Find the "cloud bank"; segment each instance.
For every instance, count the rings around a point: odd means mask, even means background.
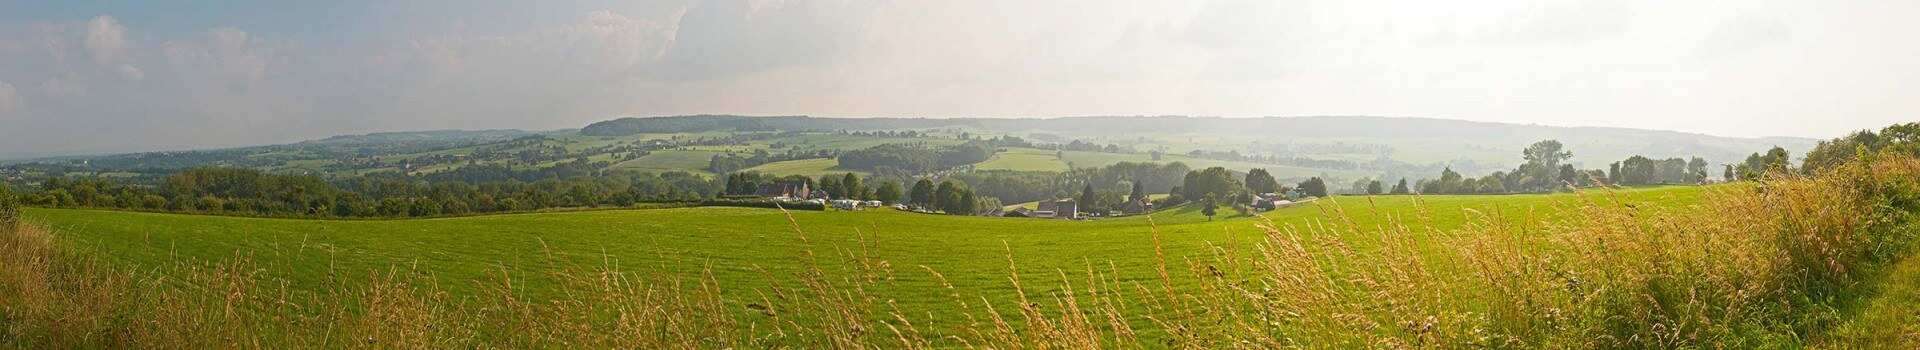
[[[873,116],[1221,115],[1366,115],[1423,116],[1505,122],[1659,128],[1737,136],[1787,135],[1820,137],[1920,117],[1920,101],[1903,95],[1920,79],[1920,45],[1897,33],[1920,32],[1920,5],[1907,2],[1822,3],[1753,1],[1731,4],[1566,0],[1524,2],[1324,1],[881,1],[672,0],[629,5],[565,1],[532,6],[508,3],[331,3],[310,21],[263,22],[227,16],[179,17],[133,4],[85,16],[0,19],[0,156],[197,148],[285,142],[344,133],[445,128],[566,128],[616,116],[714,113]]]

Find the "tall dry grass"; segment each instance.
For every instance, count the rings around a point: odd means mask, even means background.
[[[1224,241],[1201,255],[1167,256],[1156,234],[1154,276],[1125,276],[1114,263],[1087,262],[1079,271],[1023,271],[1008,253],[1006,276],[946,276],[926,266],[896,267],[872,252],[874,242],[792,257],[798,273],[761,272],[763,285],[723,285],[707,274],[691,279],[624,270],[611,262],[555,257],[549,271],[558,291],[535,298],[508,268],[476,284],[476,295],[454,297],[418,268],[400,266],[331,282],[318,290],[296,290],[244,257],[222,262],[184,262],[137,272],[59,249],[53,234],[29,224],[0,237],[0,345],[33,348],[1011,348],[1735,348],[1804,346],[1818,341],[1822,330],[1847,317],[1867,282],[1886,265],[1907,257],[1920,226],[1920,162],[1910,157],[1871,157],[1813,178],[1776,177],[1755,185],[1722,187],[1695,209],[1659,210],[1637,208],[1605,191],[1585,191],[1550,221],[1479,212],[1466,229],[1436,230],[1425,212],[1407,216],[1328,210],[1321,221],[1260,224],[1256,245]],[[884,294],[900,274],[924,274],[939,282],[955,311],[945,314],[909,313]],[[952,278],[1004,278],[1015,295],[971,295],[945,282]],[[1060,285],[1028,286],[1034,273],[1058,277]],[[1357,224],[1356,215],[1379,216],[1378,225]],[[788,229],[802,242],[809,239],[796,223]]]

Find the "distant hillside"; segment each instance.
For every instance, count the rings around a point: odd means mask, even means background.
[[[795,131],[960,128],[992,133],[1053,135],[1153,147],[1166,147],[1175,152],[1196,149],[1258,153],[1296,153],[1300,156],[1316,156],[1315,152],[1292,151],[1324,145],[1355,146],[1390,149],[1386,154],[1358,154],[1351,157],[1382,157],[1411,162],[1464,162],[1497,168],[1517,162],[1520,150],[1535,140],[1558,139],[1576,153],[1574,161],[1592,169],[1636,154],[1659,158],[1698,156],[1716,164],[1735,162],[1750,154],[1778,145],[1798,156],[1813,147],[1817,140],[1791,137],[1739,138],[1669,131],[1599,127],[1562,127],[1423,118],[1346,116],[1235,118],[1168,116],[1130,117],[1107,116],[1042,118],[821,118],[801,116],[758,117],[726,115],[699,115],[640,118],[624,118],[594,123],[580,130],[582,134],[600,136],[711,131]],[[1199,136],[1224,138],[1210,145],[1184,145],[1169,139]]]
[[[343,135],[301,142],[303,144],[365,144],[415,142],[489,142],[516,138],[534,134],[526,131],[509,129],[471,130],[444,130],[372,133],[359,135]]]
[[[1560,140],[1575,155],[1571,162],[1582,169],[1600,169],[1634,154],[1657,158],[1699,156],[1714,164],[1734,163],[1778,144],[1798,157],[1814,146],[1816,140],[1799,138],[1733,138],[1691,133],[1619,128],[1542,126],[1438,119],[1341,116],[1238,118],[1166,116],[1138,117],[984,118],[823,118],[800,116],[701,115],[617,119],[593,123],[577,131],[447,130],[378,133],[339,136],[288,144],[220,149],[45,158],[1,163],[5,166],[36,164],[45,165],[21,174],[135,172],[158,175],[172,169],[206,166],[248,167],[276,172],[346,177],[382,172],[422,175],[480,165],[532,171],[582,159],[620,169],[709,173],[711,157],[738,152],[743,159],[756,151],[784,157],[778,160],[813,160],[791,164],[823,164],[833,153],[892,143],[959,144],[963,137],[982,138],[1011,136],[1025,139],[1026,153],[986,164],[988,169],[1032,170],[1095,167],[1118,162],[1182,161],[1190,165],[1226,165],[1238,171],[1263,166],[1290,178],[1321,177],[1345,181],[1362,178],[1413,179],[1436,176],[1444,165],[1471,176],[1510,169],[1521,160],[1520,151],[1529,144],[1544,139]],[[808,169],[801,174],[841,169]],[[909,134],[875,132],[916,130]]]
[[[372,156],[413,154],[483,144],[502,142],[537,134],[520,130],[438,130],[434,131],[390,132],[338,136],[286,144],[200,150],[149,152],[100,155],[50,157],[0,162],[1,165],[39,163],[46,164],[85,165],[85,169],[158,171],[205,166],[224,166],[269,169],[304,160],[325,160]]]

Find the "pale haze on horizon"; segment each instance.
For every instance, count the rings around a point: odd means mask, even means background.
[[[1670,130],[1742,137],[1792,136],[1823,138],[1920,118],[1920,10],[1916,1],[1095,1],[644,1],[640,2],[344,1],[299,3],[98,1],[77,3],[0,0],[0,158],[10,156],[184,149],[281,143],[340,134],[431,129],[568,129],[615,117],[691,114],[972,117],[1123,115],[1267,116],[1346,115],[1422,117],[1565,126],[1599,126]]]

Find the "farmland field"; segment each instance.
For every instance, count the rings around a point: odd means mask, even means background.
[[[1141,344],[1212,349],[1242,342],[1270,347],[1352,347],[1385,343],[1507,344],[1519,347],[1594,347],[1711,344],[1732,347],[1884,347],[1910,343],[1915,260],[1906,258],[1914,236],[1919,162],[1900,159],[1851,163],[1822,176],[1718,185],[1595,189],[1556,194],[1336,196],[1253,215],[1199,204],[1170,207],[1152,214],[1084,221],[937,215],[887,209],[807,211],[722,207],[618,209],[396,220],[272,219],[77,209],[27,208],[24,229],[0,238],[0,301],[27,306],[1,309],[30,345],[122,342],[94,334],[130,334],[141,343],[206,344],[216,339],[253,339],[329,348],[335,325],[369,345],[570,345],[632,347],[955,347],[970,344]],[[1644,334],[1664,335],[1677,322],[1689,327],[1673,338],[1632,338]]]
[[[1026,148],[1012,148],[995,154],[988,160],[974,165],[975,169],[986,170],[1042,171],[1052,171],[1056,172],[1069,170],[1067,164],[1061,161],[1054,151]]]
[[[858,173],[866,173],[858,170],[837,170],[839,163],[836,158],[816,158],[774,162],[761,165],[742,170],[746,171],[754,171],[781,176],[794,175],[802,175],[810,177],[818,177],[831,174]]]
[[[835,149],[846,150],[867,148],[884,144],[924,144],[932,146],[947,146],[960,144],[965,141],[951,138],[892,138],[855,136],[824,133],[805,133],[798,135],[778,138],[766,141],[770,143],[782,143],[802,149]]]
[[[1919,31],[1920,0],[1741,2],[1676,7],[1663,2],[1558,1],[1429,6],[1218,1],[1094,1],[1034,6],[976,1],[558,1],[530,4],[324,1],[298,6],[220,0],[190,9],[131,1],[42,1],[0,6],[0,348],[35,349],[1920,349],[1920,120],[1920,100],[1902,94],[1920,74],[1920,47],[1896,33]]]
[[[699,174],[709,174],[706,169],[712,156],[726,152],[719,151],[693,150],[662,150],[652,152],[639,158],[615,164],[612,168],[648,171],[681,171]]]
[[[824,254],[858,250],[894,265],[893,283],[879,290],[907,310],[934,315],[936,320],[957,321],[950,297],[919,265],[945,275],[961,295],[986,295],[1005,303],[1012,294],[1005,277],[1009,257],[1024,271],[1080,271],[1090,266],[1113,266],[1122,280],[1149,280],[1155,263],[1154,236],[1156,228],[1170,259],[1203,256],[1210,245],[1251,244],[1259,239],[1257,224],[1269,220],[1278,225],[1300,227],[1335,223],[1326,213],[1336,207],[1361,226],[1385,225],[1390,217],[1442,229],[1458,229],[1480,214],[1516,222],[1554,219],[1559,207],[1581,200],[1577,195],[1339,197],[1248,217],[1231,217],[1230,211],[1211,221],[1190,207],[1174,208],[1151,215],[1081,222],[1034,219],[938,216],[886,210],[843,212],[792,212],[792,219],[810,240],[803,243],[779,210],[737,208],[692,208],[521,214],[437,219],[340,221],[249,218],[67,209],[30,209],[26,218],[61,234],[63,246],[127,266],[144,269],[184,261],[216,261],[244,257],[288,281],[294,289],[320,288],[331,278],[366,275],[398,266],[426,270],[454,294],[464,295],[493,272],[509,271],[520,279],[525,293],[541,297],[552,283],[540,274],[557,260],[616,264],[628,270],[648,270],[695,279],[706,268],[731,297],[752,299],[766,284],[764,276],[798,273],[796,261],[809,250]],[[1667,187],[1618,191],[1616,195],[1647,210],[1677,210],[1696,204],[1709,187]],[[1023,281],[1044,291],[1063,281],[1059,274],[1037,273]],[[846,260],[824,259],[830,270],[845,267]]]

